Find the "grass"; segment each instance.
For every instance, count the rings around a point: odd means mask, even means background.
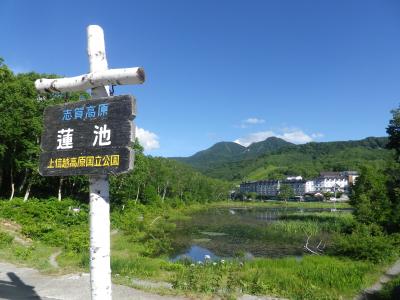
[[[258,295],[266,295],[280,297],[287,297],[291,299],[346,299],[354,297],[358,291],[374,282],[376,275],[382,268],[372,263],[366,262],[354,262],[350,260],[324,256],[306,256],[300,260],[293,258],[271,259],[258,259],[243,263],[236,261],[214,264],[210,262],[206,264],[185,265],[185,269],[180,271],[174,280],[174,285],[177,289],[186,290],[194,290],[201,293],[219,293],[232,296],[238,293],[244,293]]]
[[[353,297],[360,289],[367,286],[373,282],[375,278],[368,275],[382,270],[372,263],[364,262],[356,262],[346,259],[340,259],[324,256],[305,256],[300,262],[292,258],[288,258],[277,260],[262,260],[251,262],[245,266],[243,280],[249,282],[255,282],[254,286],[246,287],[245,291],[258,294],[269,294],[278,291],[280,296],[290,297],[292,299],[337,299],[341,297]]]
[[[378,292],[374,297],[375,300],[386,300],[399,299],[400,295],[400,275],[399,275],[384,285],[381,291]]]
[[[5,261],[19,265],[25,266],[29,266],[40,270],[46,273],[54,273],[54,268],[50,264],[48,259],[55,250],[55,248],[36,241],[28,246],[24,246],[14,241],[6,247],[0,247],[0,256],[2,261]]]
[[[227,201],[218,203],[200,204],[175,208],[126,205],[124,210],[114,206],[112,213],[112,225],[119,230],[112,238],[112,249],[111,266],[114,281],[133,286],[132,279],[137,278],[154,281],[164,281],[173,283],[175,288],[172,292],[193,295],[197,298],[201,295],[219,294],[222,298],[230,298],[242,293],[261,295],[272,295],[294,299],[326,299],[351,298],[363,288],[374,282],[388,262],[376,263],[364,260],[353,261],[344,257],[322,256],[304,256],[301,260],[291,257],[274,259],[260,258],[244,262],[237,259],[223,263],[193,264],[180,262],[176,263],[169,262],[167,258],[168,250],[171,245],[171,235],[177,230],[174,224],[190,220],[192,215],[207,209],[234,207],[262,208],[277,207],[332,208],[332,204],[328,203],[268,202],[255,202],[247,203]],[[63,273],[89,270],[88,239],[88,231],[87,227],[88,215],[87,207],[81,205],[82,210],[79,215],[71,215],[67,207],[75,204],[71,199],[64,202],[35,200],[25,203],[18,201],[0,201],[0,217],[15,221],[21,227],[15,234],[28,236],[32,239],[31,243],[24,245],[17,242],[10,233],[0,232],[0,256],[2,260],[34,267],[49,273]],[[201,223],[192,225],[201,231],[212,232],[224,232],[229,236],[257,240],[261,243],[283,243],[296,240],[300,244],[304,242],[305,232],[316,235],[334,233],[353,222],[350,213],[305,213],[286,214],[281,221],[277,221],[268,226],[255,226],[251,223],[233,226],[225,219],[217,215],[214,220],[220,219],[220,223],[210,224],[203,228]],[[50,266],[48,259],[59,248],[63,252],[57,259],[60,269],[56,270]],[[337,208],[349,208],[348,204],[338,204]],[[227,236],[218,236],[219,239]]]

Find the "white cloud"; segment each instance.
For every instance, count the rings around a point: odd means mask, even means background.
[[[252,143],[262,141],[269,137],[277,135],[272,131],[262,131],[260,132],[252,133],[245,137],[237,139],[234,142],[244,146],[246,147],[250,145]]]
[[[314,133],[310,135],[312,136],[311,137],[314,139],[316,139],[324,137],[324,134],[320,133]]]
[[[246,147],[255,142],[263,141],[269,137],[274,136],[285,140],[292,143],[298,144],[302,144],[310,142],[317,138],[323,137],[323,134],[319,133],[316,133],[309,135],[303,132],[302,130],[294,128],[290,129],[291,128],[284,128],[276,132],[269,130],[252,133],[244,137],[235,140],[233,141]]]
[[[136,127],[136,136],[138,139],[140,143],[146,151],[152,150],[160,148],[159,139],[158,141],[159,137],[154,133],[149,131],[142,128]]]
[[[287,131],[280,135],[277,135],[277,137],[281,138],[289,142],[297,144],[302,144],[307,143],[313,141],[313,138],[305,133],[301,130],[295,130],[291,131]]]
[[[245,120],[244,119],[243,123],[250,124],[260,124],[265,123],[265,120],[264,119],[254,118],[249,118]]]
[[[254,125],[265,123],[265,120],[260,118],[252,117],[249,118],[245,120],[242,120],[239,126],[234,126],[236,127],[243,128],[248,128]]]

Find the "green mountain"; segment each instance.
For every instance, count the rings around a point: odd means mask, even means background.
[[[177,159],[192,166],[206,175],[217,178],[236,181],[272,178],[281,178],[287,175],[301,175],[307,178],[317,176],[321,171],[359,170],[362,166],[370,164],[382,168],[392,153],[384,148],[388,141],[387,137],[369,137],[363,140],[330,142],[315,142],[299,145],[295,145],[278,138],[269,138],[262,142],[255,143],[247,147],[235,146],[238,150],[244,148],[243,152],[238,151],[230,154],[220,146],[216,148],[222,151],[217,155],[214,151],[217,144],[190,157]],[[230,145],[235,143],[227,143]]]
[[[247,147],[241,145],[234,142],[220,142],[205,150],[196,153],[189,157],[176,157],[172,159],[186,163],[206,174],[209,169],[213,169],[215,165],[244,160],[255,158],[263,154],[278,150],[281,148],[294,145],[279,138],[271,137],[263,141],[254,143]]]
[[[254,143],[253,143],[247,147],[246,159],[247,158],[256,157],[263,154],[278,150],[284,147],[290,146],[294,146],[295,145],[291,143],[284,140],[280,138],[274,137],[270,137],[266,139],[266,140]]]

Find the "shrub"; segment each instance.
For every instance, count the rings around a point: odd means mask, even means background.
[[[351,234],[337,235],[334,237],[332,246],[328,251],[330,254],[349,257],[359,260],[368,260],[374,262],[384,262],[393,259],[399,252],[398,244],[400,239],[397,235],[383,235],[375,226],[358,225]]]
[[[2,248],[10,245],[12,242],[14,238],[8,234],[4,232],[0,231],[0,248]]]
[[[375,296],[374,294],[374,299],[379,300],[384,300],[399,299],[400,297],[400,276],[397,276],[396,278],[384,285],[384,286],[381,291],[379,291]]]
[[[31,254],[32,254],[32,250],[34,250],[34,248],[33,246],[29,247],[26,248],[22,246],[19,246],[15,248],[14,251],[15,256],[22,260],[24,260],[28,259]]]

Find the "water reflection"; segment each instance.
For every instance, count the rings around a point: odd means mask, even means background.
[[[194,214],[191,220],[178,222],[173,244],[175,252],[171,257],[172,261],[187,259],[194,261],[204,261],[204,256],[210,256],[211,260],[217,260],[223,258],[239,257],[245,259],[251,259],[255,257],[274,257],[295,256],[299,258],[303,255],[303,248],[306,235],[302,232],[295,234],[290,234],[274,230],[265,230],[276,221],[292,216],[299,218],[311,216],[315,213],[326,212],[331,213],[347,213],[349,209],[339,209],[335,212],[331,212],[331,209],[277,207],[273,208],[238,208],[233,207],[222,209],[211,209]],[[321,234],[315,238],[327,240],[327,235]]]
[[[207,249],[196,245],[193,245],[183,254],[178,255],[172,258],[171,261],[188,260],[190,260],[196,262],[200,261],[203,262],[208,255],[212,261],[219,260],[220,258],[214,254],[214,253]]]

